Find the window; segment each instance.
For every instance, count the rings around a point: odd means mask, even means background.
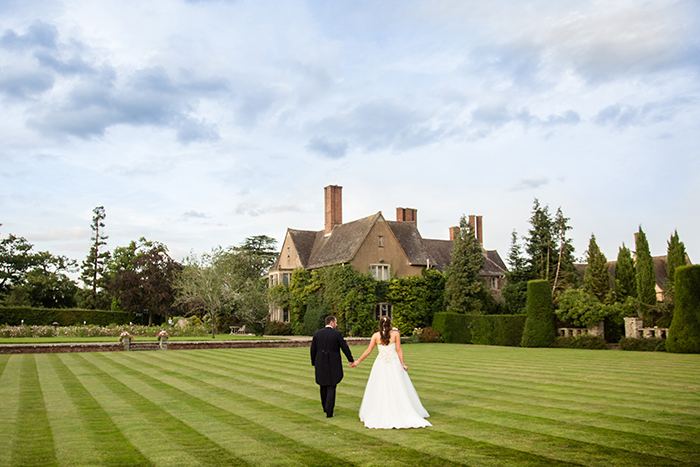
[[[285,286],[289,286],[290,285],[291,275],[293,274],[289,273],[283,273],[282,276],[282,282]]]
[[[289,316],[289,308],[284,308],[283,310],[282,321],[284,322],[288,322],[290,321]]]
[[[390,265],[379,265],[371,265],[370,268],[372,276],[376,280],[389,280]]]
[[[383,247],[383,236],[379,236],[378,239],[378,245],[379,247]]]
[[[379,320],[382,316],[388,316],[392,320],[393,309],[393,305],[386,303],[377,303],[375,310],[375,319]]]
[[[489,285],[490,289],[497,289],[497,278],[495,277],[489,277]]]

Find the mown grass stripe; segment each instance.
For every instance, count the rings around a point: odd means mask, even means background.
[[[250,464],[226,450],[173,416],[164,409],[153,403],[145,397],[139,394],[89,360],[90,356],[82,354],[70,354],[74,360],[80,360],[81,365],[90,369],[91,375],[98,375],[99,381],[115,395],[138,412],[154,431],[159,432],[162,436],[176,441],[181,451],[188,453],[203,465],[212,466],[244,466]]]
[[[0,439],[4,447],[0,452],[0,465],[5,466],[9,466],[14,444],[22,441],[17,436],[17,429],[18,425],[17,421],[19,406],[19,386],[21,367],[21,358],[18,356],[3,356],[3,370],[0,374]]]
[[[492,425],[519,430],[524,426],[528,426],[527,431],[539,434],[572,440],[589,444],[595,444],[608,448],[624,451],[634,450],[628,457],[642,456],[659,457],[666,457],[685,462],[693,462],[700,451],[700,444],[689,439],[683,440],[666,437],[632,433],[618,429],[596,427],[591,425],[529,415],[521,415],[488,409],[482,409],[477,412],[467,409],[461,410],[457,408],[449,412],[451,417],[465,419],[480,423],[488,423]]]
[[[235,402],[235,407],[221,408],[230,411],[236,410],[240,416],[273,416],[275,430],[297,439],[304,439],[306,444],[325,444],[331,452],[338,452],[346,456],[346,461],[366,464],[374,459],[390,459],[398,465],[416,465],[441,466],[460,465],[460,463],[441,457],[439,452],[427,454],[409,447],[379,439],[366,432],[361,432],[346,429],[336,424],[325,423],[314,417],[308,415],[312,407],[321,406],[318,402],[312,403],[308,400],[303,400],[301,404],[307,413],[300,413],[290,409],[298,406],[297,396],[288,394],[281,395],[252,384],[238,380],[234,377],[209,372],[208,365],[199,364],[185,365],[179,357],[177,362],[170,362],[176,378],[182,383],[189,383],[189,390],[183,387],[183,391],[201,393],[206,391],[208,398],[224,401]],[[184,373],[185,368],[197,376],[191,376]],[[209,379],[202,377],[205,373],[210,373]],[[165,364],[164,358],[156,356],[161,362]],[[321,413],[317,407],[314,413]]]
[[[628,435],[628,437],[633,438],[632,441],[636,441],[647,442],[655,440],[657,441],[656,445],[663,445],[659,443],[673,444],[677,442],[672,439],[668,439],[664,440],[654,436],[641,436]],[[582,446],[587,446],[594,445],[597,443],[591,443],[585,440],[579,440]],[[676,444],[677,447],[693,450],[693,445],[682,445]],[[239,373],[242,365],[242,361],[238,361],[235,363]],[[548,435],[552,433],[542,433],[539,429],[533,433],[536,435]],[[593,447],[585,449],[590,453],[597,451],[597,447],[593,446]],[[577,428],[585,430],[586,429],[590,429],[585,425],[579,425]],[[645,449],[650,455],[653,454],[653,448],[651,449]],[[608,446],[603,445],[602,450],[604,451]],[[616,434],[614,430],[610,430],[612,435]],[[272,378],[269,375],[262,378]],[[557,422],[555,418],[554,422],[555,426]],[[621,431],[620,434],[625,435]],[[439,383],[443,385],[443,382]],[[600,438],[604,440],[604,437]]]
[[[281,455],[306,466],[350,465],[354,464],[320,450],[305,445],[285,436],[269,428],[253,422],[245,418],[224,410],[220,407],[205,401],[194,395],[154,377],[149,373],[156,373],[165,377],[170,377],[177,381],[182,379],[182,375],[175,372],[166,370],[160,366],[154,365],[151,357],[147,363],[133,356],[127,364],[108,358],[104,355],[96,355],[99,360],[109,360],[109,365],[117,368],[118,372],[132,376],[161,394],[167,395],[174,400],[180,400],[192,410],[211,420],[218,420],[227,426],[231,430],[244,432],[246,436],[255,439],[263,440],[266,445],[265,449],[274,450],[276,455]],[[202,389],[201,381],[197,380],[193,385],[195,389]]]
[[[51,365],[86,431],[94,447],[95,463],[107,466],[150,466],[155,465],[141,453],[124,435],[107,413],[102,408],[96,399],[87,391],[79,380],[62,361],[58,354],[52,354],[48,356]]]
[[[13,443],[12,450],[11,465],[26,467],[27,466],[51,466],[58,465],[51,428],[48,420],[41,387],[33,354],[21,355],[21,365],[19,385],[19,408],[17,420],[17,442]]]
[[[500,445],[488,445],[488,443],[478,442],[467,440],[463,444],[469,445],[476,449],[468,454],[472,457],[468,458],[469,463],[474,461],[473,456],[479,457],[481,451],[491,454],[494,452],[500,452],[502,457],[514,459],[527,460],[528,463],[533,463],[536,465],[569,464],[564,461],[560,462],[545,456],[538,456],[525,451],[521,451]],[[416,450],[416,440],[414,439],[405,444]],[[368,433],[376,434],[380,437],[384,436],[381,430],[375,431],[371,429]],[[438,453],[442,453],[442,449],[437,449],[436,446],[431,446],[432,450]],[[286,393],[289,398],[293,397],[298,393],[295,391],[291,393]],[[395,431],[392,434],[393,442],[397,442],[395,438],[402,435],[394,435]],[[359,422],[355,426],[361,430],[365,430]],[[241,362],[237,360],[236,365],[239,370]],[[481,456],[481,462],[484,462],[484,456]],[[262,378],[270,378],[268,375]],[[356,404],[359,406],[359,399]],[[403,432],[410,432],[410,430]],[[426,431],[432,431],[432,429]]]

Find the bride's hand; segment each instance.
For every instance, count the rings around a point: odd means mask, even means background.
[[[404,364],[402,365],[404,370],[407,371],[408,371],[408,369],[406,365]]]

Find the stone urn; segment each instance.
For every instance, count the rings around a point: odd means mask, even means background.
[[[168,336],[159,336],[158,338],[159,346],[161,350],[167,350],[167,344]]]
[[[124,351],[129,351],[130,349],[131,338],[129,337],[121,337],[120,340],[124,348]]]

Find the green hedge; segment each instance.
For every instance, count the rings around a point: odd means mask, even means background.
[[[666,351],[666,339],[658,338],[629,338],[623,337],[619,342],[621,350],[632,351]]]
[[[551,347],[560,348],[589,349],[606,349],[607,347],[605,339],[599,336],[585,335],[574,337],[556,337]]]
[[[84,323],[88,324],[104,326],[111,324],[128,324],[136,320],[134,313],[119,311],[93,310],[81,309],[56,309],[24,307],[0,307],[0,324],[4,324],[13,326],[17,326],[21,324],[23,319],[25,325],[50,325],[55,322],[62,326],[80,325]]]
[[[521,343],[522,347],[548,347],[552,345],[556,336],[555,320],[550,283],[546,280],[530,280],[527,286],[527,299],[526,303],[527,317]]]
[[[666,342],[666,348],[669,352],[680,353],[700,353],[700,265],[677,267],[675,274],[675,283],[674,287],[675,303],[672,320]]]
[[[526,315],[469,315],[453,313],[435,313],[432,328],[440,333],[443,338],[444,342],[455,343],[469,343],[483,345],[520,346]]]

